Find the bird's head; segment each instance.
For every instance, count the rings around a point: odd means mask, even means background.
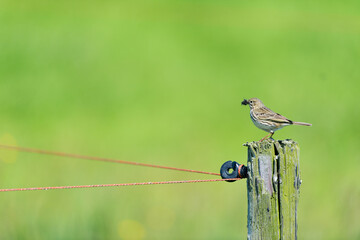
[[[244,105],[249,105],[251,109],[258,108],[264,106],[264,105],[260,99],[256,98],[249,98],[251,99],[246,100],[248,99],[244,99],[241,104]]]

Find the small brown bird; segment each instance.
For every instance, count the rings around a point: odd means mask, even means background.
[[[245,98],[241,105],[250,105],[250,116],[255,126],[265,131],[271,133],[266,136],[259,141],[261,142],[269,136],[271,138],[274,134],[274,132],[286,126],[291,125],[295,125],[312,126],[312,124],[301,122],[294,122],[279,114],[274,112],[265,106],[260,99],[256,98],[251,98],[247,100]]]

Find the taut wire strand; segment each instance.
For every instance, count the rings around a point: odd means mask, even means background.
[[[83,155],[58,152],[29,148],[14,146],[4,145],[0,144],[0,148],[22,152],[34,153],[46,155],[51,155],[55,156],[72,158],[81,159],[93,160],[106,162],[110,162],[124,164],[142,166],[146,167],[159,168],[173,170],[189,172],[205,174],[221,176],[220,175],[219,173],[214,173],[210,172],[179,168],[173,167],[164,166],[152,164],[143,163],[121,160],[98,157],[87,156]]]
[[[24,191],[45,190],[64,189],[85,188],[106,187],[114,187],[129,186],[150,185],[171,184],[190,183],[211,182],[215,182],[233,180],[240,180],[240,178],[235,178],[231,179],[218,179],[198,180],[190,180],[174,181],[154,182],[131,183],[111,184],[90,185],[69,186],[65,186],[45,187],[21,188],[4,189],[0,189],[0,192],[20,191]]]

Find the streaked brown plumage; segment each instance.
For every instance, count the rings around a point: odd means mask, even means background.
[[[265,106],[260,99],[256,98],[251,98],[247,100],[245,98],[241,105],[250,105],[250,116],[254,124],[259,128],[265,131],[271,133],[259,141],[262,141],[270,135],[270,139],[273,136],[274,132],[286,126],[291,125],[295,125],[312,126],[312,124],[301,122],[294,122],[279,114],[274,112]]]

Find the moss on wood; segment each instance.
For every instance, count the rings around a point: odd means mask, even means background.
[[[299,196],[300,179],[299,158],[299,148],[297,143],[291,140],[277,141],[269,139],[262,142],[253,142],[245,144],[248,148],[248,178],[247,182],[248,192],[248,239],[254,240],[259,239],[297,239],[297,208]]]

